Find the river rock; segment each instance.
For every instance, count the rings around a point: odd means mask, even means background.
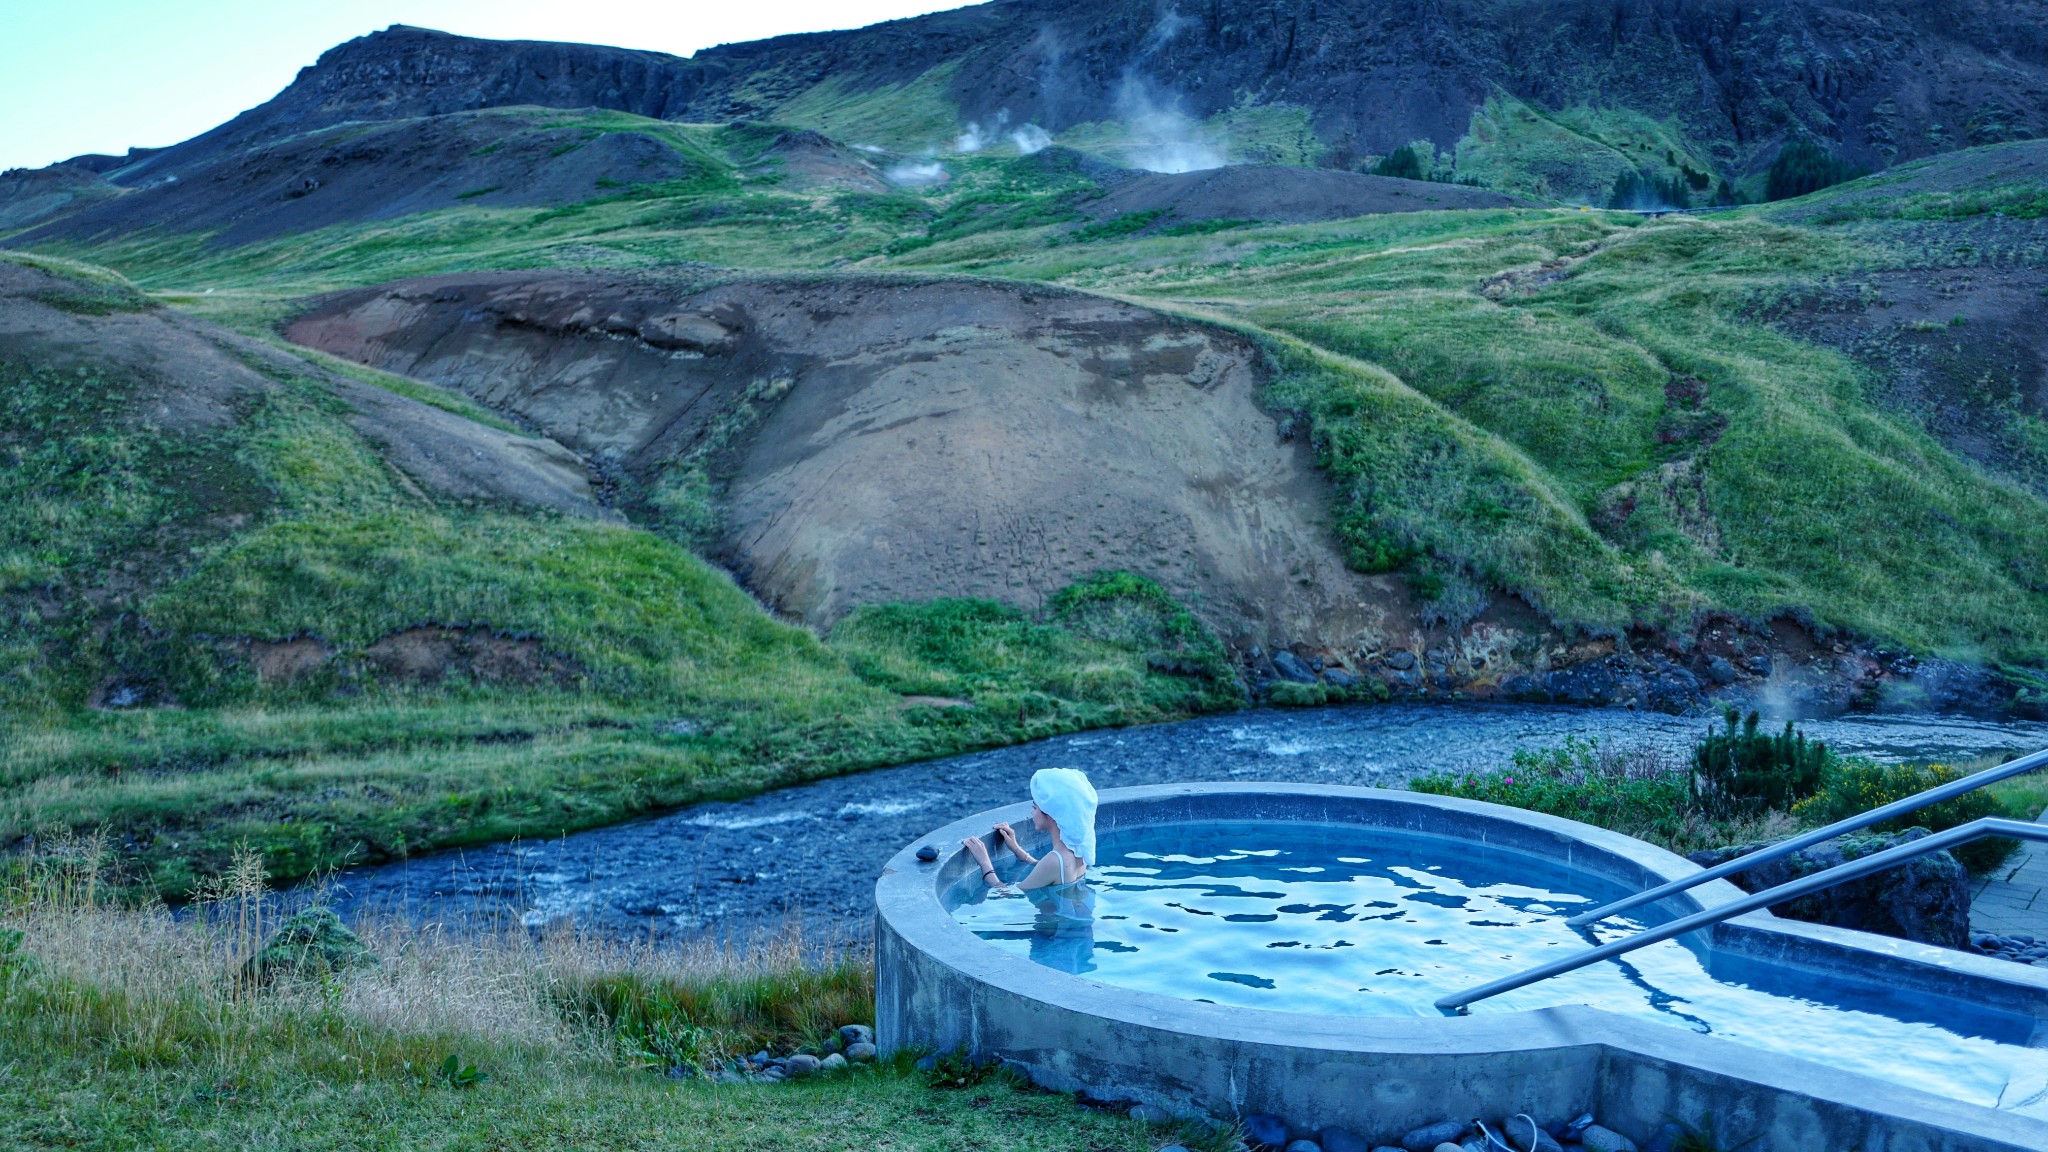
[[[838,1030],[838,1037],[842,1045],[849,1048],[857,1044],[873,1044],[874,1040],[872,1029],[865,1025],[857,1024],[842,1025]]]
[[[1627,1137],[1595,1123],[1579,1134],[1579,1142],[1590,1152],[1638,1152],[1638,1146]]]
[[[1318,1132],[1318,1140],[1324,1152],[1378,1152],[1369,1141],[1344,1127],[1327,1127]]]
[[[1772,907],[1775,915],[1887,935],[1948,948],[1964,948],[1969,940],[1970,885],[1967,871],[1945,850]],[[1728,878],[1745,890],[1755,892],[1813,874],[1833,866],[1925,837],[1929,832],[1915,828],[1902,833],[1842,836],[1734,874]],[[1764,846],[1750,844],[1693,853],[1687,858],[1704,867],[1712,867]]]
[[[1431,1152],[1466,1152],[1464,1145],[1453,1143],[1445,1142],[1437,1145]]]
[[[1255,1148],[1263,1147],[1278,1150],[1284,1149],[1288,1141],[1288,1126],[1280,1117],[1268,1114],[1252,1114],[1242,1118],[1241,1123],[1247,1140]]]
[[[872,1043],[855,1043],[848,1046],[845,1053],[846,1058],[852,1062],[861,1063],[871,1062],[876,1059],[877,1049]]]
[[[1447,1120],[1409,1131],[1401,1140],[1402,1147],[1408,1152],[1435,1152],[1440,1145],[1456,1143],[1464,1134],[1468,1125],[1466,1121]]]
[[[1275,670],[1282,679],[1299,683],[1316,683],[1318,678],[1315,672],[1297,656],[1290,652],[1283,650],[1274,653],[1272,660]]]
[[[1502,1122],[1505,1137],[1517,1152],[1562,1152],[1559,1143],[1550,1133],[1539,1126],[1530,1118],[1517,1116],[1508,1118]]]
[[[1300,1139],[1289,1142],[1285,1148],[1285,1152],[1323,1152],[1322,1146],[1312,1140]]]
[[[837,1072],[843,1070],[849,1066],[849,1062],[844,1055],[837,1053],[832,1053],[821,1059],[819,1067],[822,1072]]]
[[[785,1063],[786,1072],[792,1078],[802,1078],[816,1073],[821,1068],[821,1061],[815,1056],[800,1053],[788,1057]]]

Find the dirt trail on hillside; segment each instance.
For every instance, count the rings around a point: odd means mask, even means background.
[[[1354,643],[1379,619],[1379,592],[1345,566],[1322,522],[1328,494],[1308,455],[1257,402],[1261,368],[1254,350],[1240,338],[1117,302],[1060,291],[979,283],[844,279],[743,281],[696,292],[641,280],[513,272],[434,278],[334,296],[289,326],[290,339],[362,362],[456,387],[649,484],[689,454],[715,448],[724,480],[724,558],[759,596],[784,612],[823,627],[862,603],[978,595],[1034,608],[1058,588],[1099,569],[1122,569],[1151,575],[1191,604],[1239,649],[1338,635]]]

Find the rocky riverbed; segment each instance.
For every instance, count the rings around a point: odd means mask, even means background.
[[[1050,766],[1080,766],[1100,788],[1202,780],[1288,781],[1392,787],[1430,771],[1480,769],[1506,764],[1515,749],[1553,746],[1569,735],[1684,752],[1710,722],[1700,718],[1541,706],[1463,706],[1418,704],[1247,712],[1147,727],[1100,731],[824,780],[733,802],[701,804],[659,817],[550,840],[500,844],[428,856],[340,875],[326,895],[343,913],[397,913],[483,927],[570,925],[623,940],[738,939],[800,918],[809,937],[821,941],[862,937],[870,930],[873,882],[882,862],[905,844],[964,815],[1023,799],[1031,772]],[[2048,725],[1920,716],[1859,716],[1804,723],[1803,729],[1843,750],[1885,758],[1962,758],[1997,750],[2048,746]]]

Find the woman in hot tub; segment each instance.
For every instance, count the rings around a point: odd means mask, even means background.
[[[1036,908],[1030,957],[1041,964],[1076,973],[1092,969],[1094,897],[1084,880],[1095,853],[1096,793],[1084,773],[1072,768],[1053,768],[1037,771],[1031,779],[1032,825],[1050,836],[1050,848],[1043,857],[1034,857],[1023,848],[1014,830],[1007,824],[996,824],[993,834],[1030,871],[1012,885],[1003,881],[981,837],[967,837],[962,842],[995,896],[1022,893]]]

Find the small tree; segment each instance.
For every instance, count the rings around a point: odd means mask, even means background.
[[[1802,196],[1826,187],[1857,178],[1865,174],[1862,169],[1836,156],[1818,144],[1804,139],[1787,143],[1768,170],[1766,200],[1775,201]]]
[[[1416,148],[1411,145],[1396,149],[1377,163],[1372,171],[1375,175],[1398,178],[1421,180],[1428,178]]]
[[[1788,720],[1781,734],[1761,733],[1759,713],[1752,711],[1745,717],[1731,707],[1725,715],[1726,731],[1709,732],[1694,749],[1692,782],[1694,797],[1704,811],[1721,818],[1774,810],[1789,811],[1796,803],[1813,795],[1821,787],[1832,755],[1824,743],[1806,738]]]

